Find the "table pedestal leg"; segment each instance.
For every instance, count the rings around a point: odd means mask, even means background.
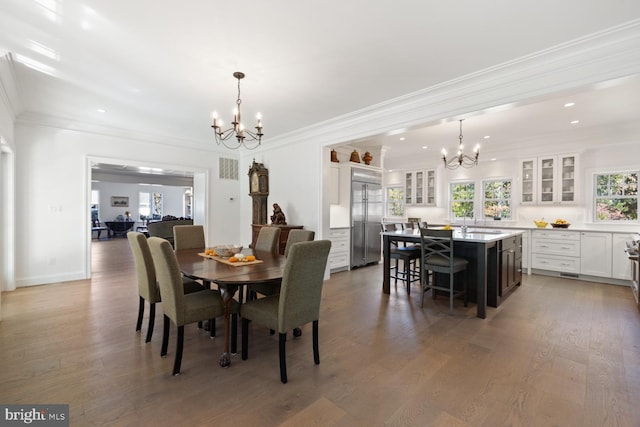
[[[225,286],[220,286],[222,293],[224,312],[224,350],[219,359],[220,366],[227,367],[231,364],[230,349],[230,341],[231,307],[232,300],[238,286],[231,286],[227,285]]]

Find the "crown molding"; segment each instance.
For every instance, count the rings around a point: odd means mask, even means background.
[[[564,91],[568,92],[617,78],[640,74],[640,18],[624,24],[577,39],[418,91],[380,103],[273,138],[269,140],[269,149],[291,144],[314,141],[326,146],[359,140],[401,129],[412,129],[445,119],[456,119],[470,113],[510,104],[515,105]]]
[[[160,135],[118,128],[80,121],[68,118],[28,111],[19,115],[16,120],[16,124],[32,127],[40,127],[49,128],[64,132],[76,133],[115,138],[162,145],[169,147],[185,149],[190,149],[208,152],[214,152],[222,154],[229,151],[218,148],[211,140],[209,144],[199,140],[187,139],[169,135]]]
[[[18,87],[13,57],[10,52],[0,57],[0,101],[6,108],[10,115],[13,122],[15,122],[17,117],[22,111],[22,104],[18,92]]]

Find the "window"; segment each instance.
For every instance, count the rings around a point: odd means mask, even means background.
[[[476,184],[467,182],[467,183],[450,183],[451,205],[451,212],[453,218],[473,217],[474,207],[475,185]]]
[[[139,217],[141,221],[145,221],[149,220],[150,212],[150,193],[146,192],[139,192]]]
[[[636,221],[638,218],[637,214],[638,206],[638,172],[624,172],[613,174],[595,174],[595,221]]]
[[[405,214],[405,192],[403,187],[400,186],[396,187],[386,187],[386,216],[393,217],[403,217]]]
[[[498,180],[484,181],[484,200],[483,205],[485,218],[503,219],[512,219],[512,202],[511,198],[512,192],[512,182],[509,178],[504,180]]]
[[[99,221],[99,190],[91,190],[91,199],[90,203],[91,207],[91,220],[94,221]]]

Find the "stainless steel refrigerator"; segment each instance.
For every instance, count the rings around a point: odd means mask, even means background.
[[[379,262],[381,257],[381,225],[383,210],[382,176],[381,172],[357,168],[352,168],[351,179],[351,268]]]

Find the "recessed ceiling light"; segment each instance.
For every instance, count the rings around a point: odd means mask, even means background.
[[[426,149],[429,147],[427,146],[422,146],[422,149]]]
[[[571,107],[575,105],[575,103],[573,102],[567,102],[569,103],[565,103],[564,106],[565,107]]]
[[[484,139],[490,139],[491,136],[490,135],[486,135],[485,137],[484,135]]]
[[[106,113],[106,109],[100,108],[96,110],[101,113]]]
[[[577,120],[574,120],[569,123],[573,124],[577,124],[581,121]]]
[[[400,139],[399,137],[400,141],[404,141],[405,139],[405,137],[400,137]]]
[[[489,159],[492,161],[496,161],[498,159],[494,158]]]

